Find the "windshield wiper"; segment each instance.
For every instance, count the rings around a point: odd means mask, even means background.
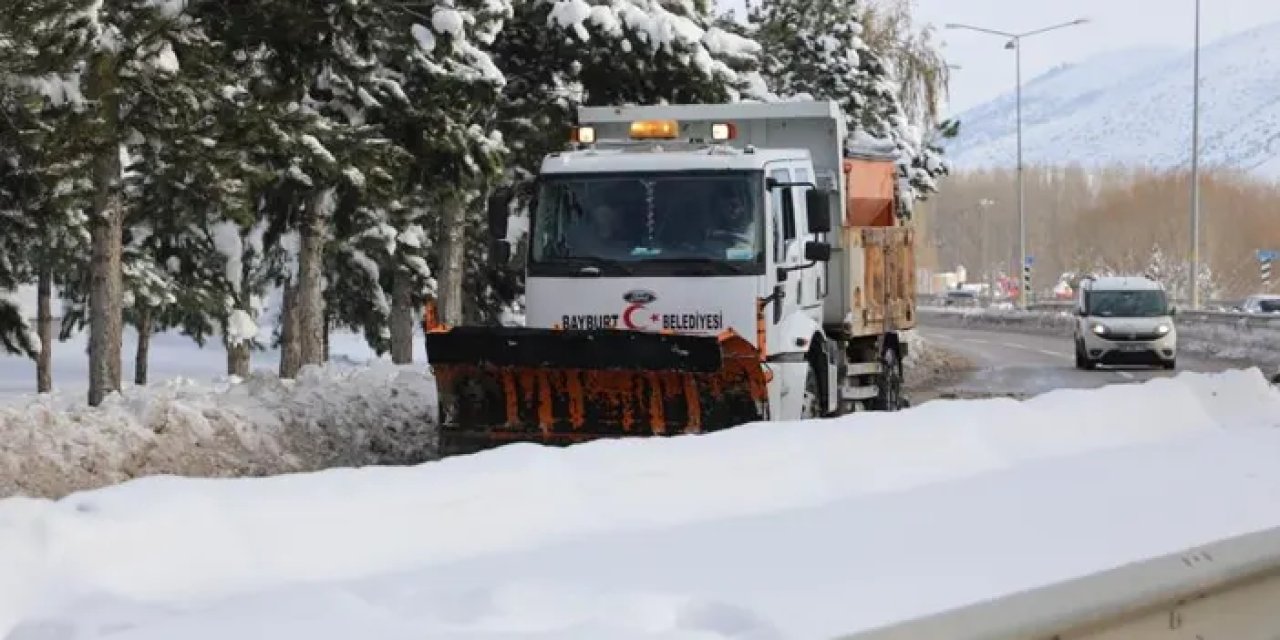
[[[644,261],[647,263],[652,263],[709,267],[708,271],[715,273],[722,273],[726,271],[736,274],[742,274],[743,270],[742,266],[737,264],[720,259],[704,257],[663,257],[661,258],[651,258]]]
[[[556,258],[552,264],[563,265],[569,267],[576,267],[575,274],[598,276],[607,270],[627,275],[634,273],[632,267],[619,260],[589,256],[573,256],[575,257]]]

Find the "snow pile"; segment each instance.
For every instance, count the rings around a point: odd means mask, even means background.
[[[956,374],[970,365],[966,359],[942,345],[932,342],[915,330],[910,330],[900,333],[907,347],[907,356],[903,361],[905,386],[908,391],[921,390],[926,388]]]
[[[0,506],[0,635],[9,637],[220,638],[272,635],[312,638],[558,637],[617,638],[828,637],[899,617],[1114,566],[1143,553],[1159,553],[1276,521],[1280,508],[1280,397],[1255,370],[1191,376],[1090,391],[1058,391],[1027,401],[938,402],[900,413],[863,414],[825,421],[751,425],[708,436],[598,442],[562,450],[522,445],[405,468],[346,469],[259,479],[148,478],[51,502],[11,498]],[[1210,512],[1187,518],[1187,504]]]
[[[435,385],[425,367],[377,362],[365,367],[307,367],[291,382],[266,373],[204,385],[181,377],[146,387],[131,387],[95,408],[86,407],[80,393],[30,396],[21,401],[0,406],[0,495],[60,496],[75,490],[97,487],[147,475],[244,476],[357,465],[415,463],[431,458],[435,449]]]

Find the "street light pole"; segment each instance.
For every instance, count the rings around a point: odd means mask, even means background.
[[[1081,18],[1075,20],[1021,33],[1014,33],[956,23],[949,23],[944,26],[948,29],[966,29],[1001,36],[1009,39],[1005,49],[1015,49],[1016,97],[1016,122],[1017,156],[1016,164],[1017,200],[1019,223],[1019,250],[1021,261],[1019,268],[1025,273],[1027,269],[1027,242],[1025,202],[1022,131],[1021,98],[1021,42],[1027,37],[1054,30],[1086,23],[1088,19]],[[1021,294],[1018,298],[1018,307],[1026,309],[1030,288],[1028,278],[1022,278]]]
[[[1195,0],[1195,37],[1193,70],[1193,119],[1191,163],[1191,268],[1189,283],[1192,309],[1200,309],[1200,289],[1198,280],[1200,256],[1200,200],[1199,177],[1199,130],[1200,56],[1200,0]]]
[[[1021,277],[1020,294],[1018,298],[1019,307],[1025,309],[1029,302],[1031,287],[1031,280],[1029,266],[1027,262],[1027,237],[1025,213],[1023,152],[1022,131],[1021,100],[1021,37],[1016,37],[1010,41],[1015,50],[1016,88],[1016,102],[1017,158],[1016,162],[1017,196],[1017,204],[1019,216],[1019,225],[1020,267],[1023,274],[1029,274]]]

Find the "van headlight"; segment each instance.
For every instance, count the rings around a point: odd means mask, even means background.
[[[1107,329],[1104,325],[1100,324],[1094,324],[1091,329],[1093,333],[1099,335],[1103,335],[1107,333]]]
[[[1165,335],[1169,333],[1172,327],[1164,324],[1160,324],[1156,329],[1156,333],[1160,335]]]

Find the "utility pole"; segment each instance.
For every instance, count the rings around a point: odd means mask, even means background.
[[[1193,108],[1191,168],[1191,271],[1189,280],[1191,309],[1199,309],[1201,305],[1199,284],[1200,242],[1199,138],[1200,48],[1200,0],[1195,0],[1195,10],[1193,80]]]
[[[1021,259],[1019,268],[1023,274],[1029,274],[1028,264],[1026,222],[1024,191],[1024,177],[1022,131],[1021,86],[1021,43],[1024,38],[1057,29],[1087,23],[1087,19],[1082,18],[1071,21],[1021,33],[1013,33],[956,23],[949,23],[944,26],[948,29],[966,29],[1001,36],[1009,39],[1004,48],[1015,50],[1017,165],[1016,169],[1017,191],[1017,202],[1019,221],[1019,251]],[[1018,298],[1018,307],[1025,309],[1030,291],[1029,275],[1022,278],[1021,294]]]
[[[995,284],[994,276],[988,256],[987,220],[990,206],[995,203],[989,199],[983,198],[978,202],[979,221],[980,255],[982,273],[987,287],[988,295],[994,300]]]

